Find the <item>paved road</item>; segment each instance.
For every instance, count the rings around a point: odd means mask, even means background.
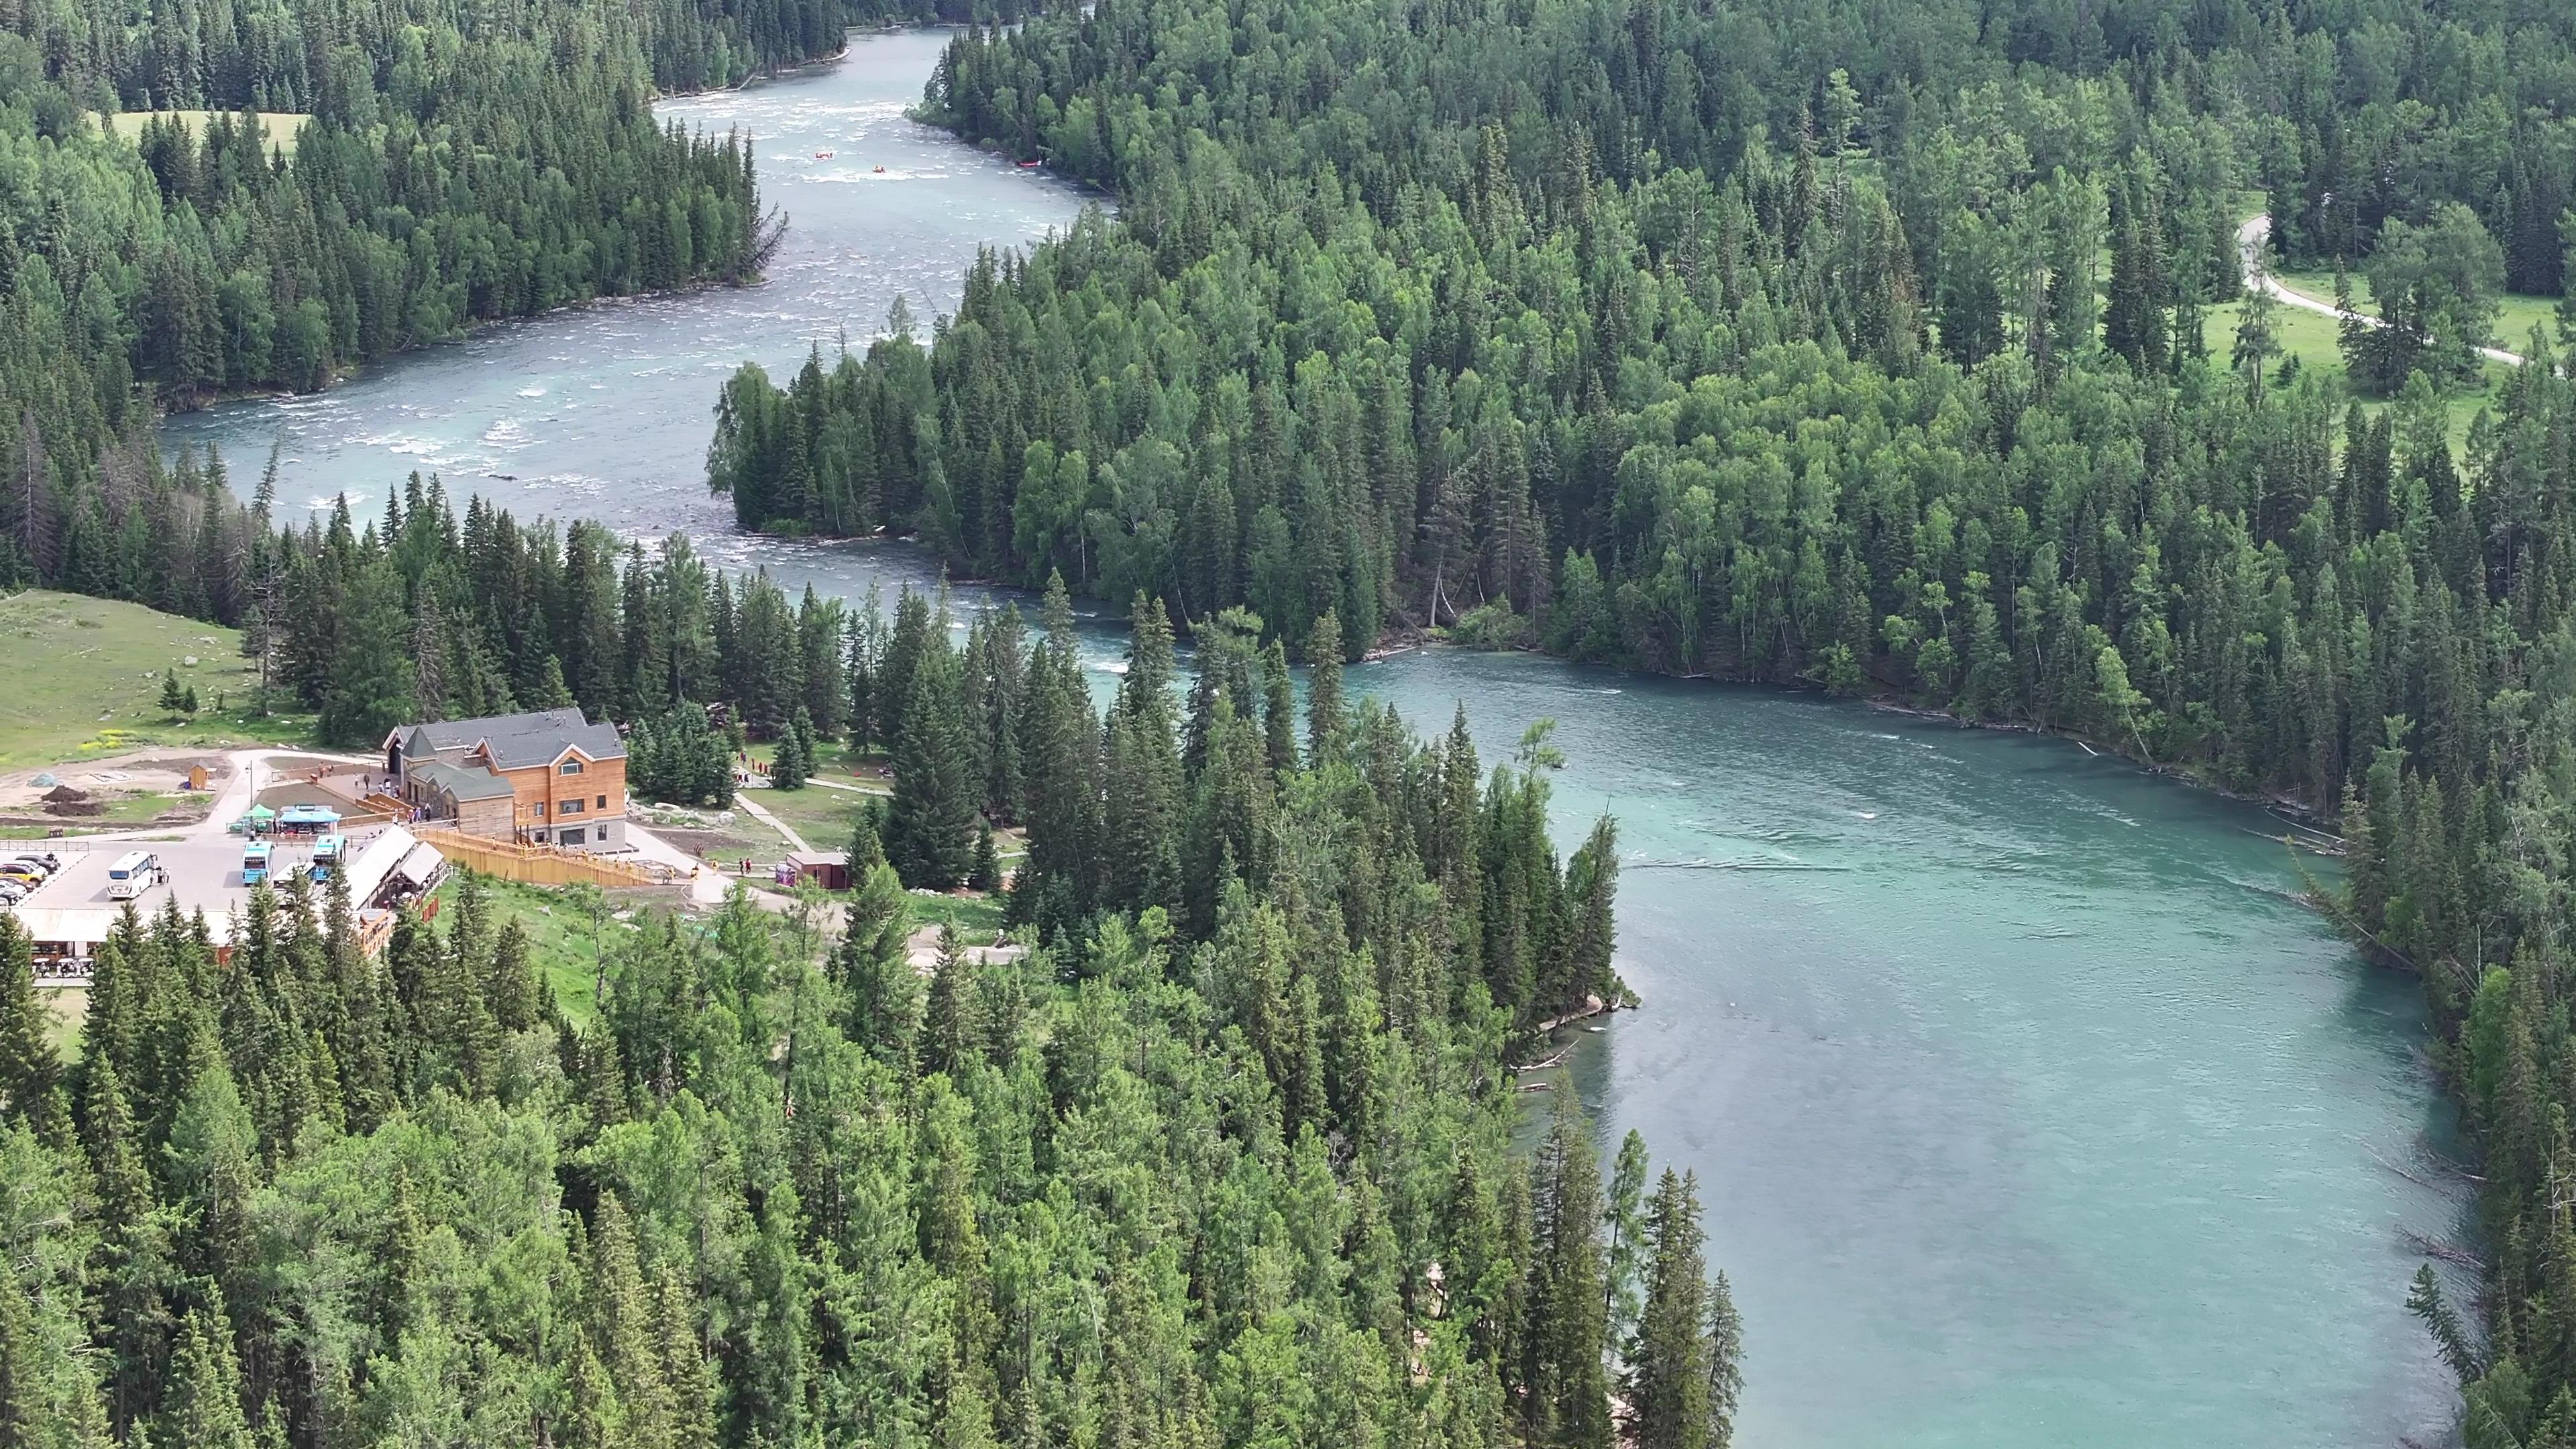
[[[2386,326],[2384,320],[2366,315],[2341,311],[2331,303],[2288,288],[2271,275],[2263,262],[2270,229],[2268,214],[2259,214],[2242,223],[2236,236],[2247,288],[2265,292],[2283,304],[2341,320],[2348,317],[2374,329]],[[2476,350],[2483,358],[2517,367],[2525,365],[2525,357],[2499,348],[2483,347]]]

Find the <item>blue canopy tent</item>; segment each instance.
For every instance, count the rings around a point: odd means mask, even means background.
[[[280,833],[320,833],[336,830],[341,817],[337,811],[325,806],[306,804],[291,804],[277,814],[275,825]]]

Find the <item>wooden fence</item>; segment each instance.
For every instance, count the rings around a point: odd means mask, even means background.
[[[570,849],[499,840],[426,825],[411,826],[415,836],[437,848],[451,863],[484,873],[531,884],[552,885],[585,882],[611,888],[665,884],[679,879],[678,873],[659,863],[602,856]]]

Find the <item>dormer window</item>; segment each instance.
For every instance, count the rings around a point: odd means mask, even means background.
[[[559,767],[559,773],[563,775],[577,775],[583,773],[584,766],[582,761],[575,759],[567,759]]]

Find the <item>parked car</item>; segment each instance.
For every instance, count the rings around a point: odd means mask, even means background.
[[[0,880],[13,880],[22,882],[31,888],[42,883],[45,877],[37,867],[17,865],[0,866]]]
[[[59,870],[59,865],[44,858],[32,856],[19,856],[5,864],[9,867],[24,867],[37,873],[44,878],[48,878]]]
[[[15,904],[26,897],[32,888],[21,883],[0,878],[0,903]]]

